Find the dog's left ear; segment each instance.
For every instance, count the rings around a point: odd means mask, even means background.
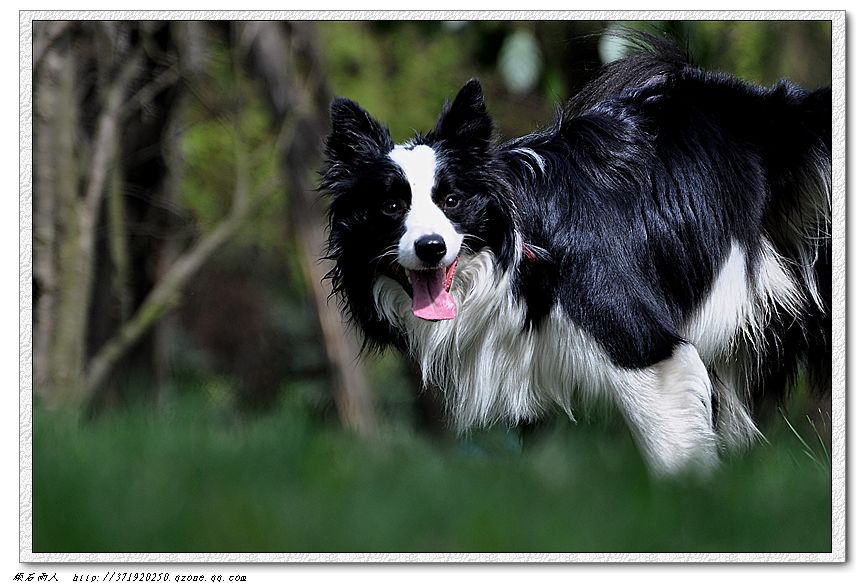
[[[457,144],[472,146],[485,146],[492,137],[492,121],[486,110],[483,93],[480,83],[477,79],[471,79],[461,88],[452,104],[446,104],[437,122],[434,133],[438,137]]]

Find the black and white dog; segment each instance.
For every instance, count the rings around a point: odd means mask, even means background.
[[[635,56],[610,64],[558,113],[550,128],[503,143],[495,139],[479,82],[470,80],[444,109],[432,131],[395,146],[387,129],[356,103],[341,97],[334,101],[321,188],[331,196],[329,244],[333,288],[371,346],[395,345],[419,362],[425,384],[442,388],[455,425],[462,429],[500,421],[515,423],[533,419],[554,404],[570,412],[574,396],[609,399],[622,411],[651,469],[662,474],[715,465],[719,452],[747,445],[760,436],[749,411],[755,399],[781,387],[806,370],[814,387],[827,385],[830,367],[830,90],[809,92],[783,82],[768,90],[695,68],[675,46],[653,39]]]

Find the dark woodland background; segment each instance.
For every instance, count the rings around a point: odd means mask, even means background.
[[[608,410],[579,412],[576,425],[554,413],[536,428],[496,428],[458,437],[447,428],[434,394],[420,392],[414,368],[393,352],[357,360],[359,343],[325,284],[323,202],[314,190],[333,95],[351,96],[389,127],[397,142],[431,126],[444,102],[470,77],[480,78],[500,134],[512,137],[548,122],[555,107],[583,85],[598,67],[628,50],[608,33],[623,25],[674,36],[687,46],[696,63],[767,86],[784,77],[809,89],[830,84],[830,23],[807,21],[616,22],[598,21],[229,22],[33,21],[33,367],[34,371],[33,536],[34,552],[245,551],[273,552],[390,551],[827,551],[830,545],[829,406],[798,394],[785,409],[764,412],[768,444],[730,461],[711,483],[657,483],[648,477],[620,420]]]

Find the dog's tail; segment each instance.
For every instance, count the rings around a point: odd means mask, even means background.
[[[827,88],[809,92],[782,81],[767,94],[771,143],[763,148],[767,185],[770,193],[765,214],[764,229],[769,242],[785,260],[803,295],[803,303],[800,313],[791,321],[777,321],[771,330],[774,340],[768,348],[768,358],[761,373],[766,396],[780,397],[804,369],[809,389],[820,396],[829,390],[831,375],[831,91]]]
[[[637,30],[624,28],[606,32],[610,37],[618,40],[631,53],[628,57],[613,61],[603,66],[599,72],[565,105],[562,117],[567,120],[576,117],[591,107],[608,99],[632,96],[653,83],[679,76],[690,64],[690,58],[685,50],[672,40]]]

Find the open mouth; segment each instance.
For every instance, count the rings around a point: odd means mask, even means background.
[[[393,265],[397,278],[409,292],[412,298],[412,311],[416,317],[431,321],[452,320],[456,314],[456,305],[450,291],[456,271],[457,258],[447,268],[416,270],[405,269],[397,263]]]

